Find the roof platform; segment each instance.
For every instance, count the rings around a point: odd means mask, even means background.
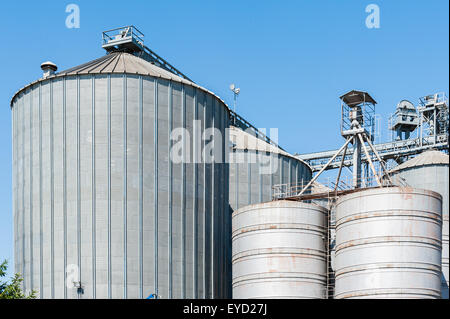
[[[128,52],[139,52],[144,51],[144,34],[138,30],[135,26],[131,25],[102,32],[102,46],[106,51],[111,52],[120,50]]]

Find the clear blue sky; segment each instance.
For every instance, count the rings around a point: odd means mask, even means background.
[[[279,142],[287,151],[303,153],[336,148],[342,144],[339,129],[340,110],[338,97],[350,89],[366,90],[378,101],[377,112],[383,116],[382,131],[386,135],[387,117],[402,98],[416,103],[420,96],[439,91],[449,92],[449,5],[447,0],[410,1],[405,0],[385,1],[376,0],[362,1],[341,0],[307,1],[200,0],[196,1],[42,1],[4,1],[0,13],[1,46],[0,57],[3,80],[0,87],[0,144],[3,150],[0,159],[0,259],[7,258],[13,263],[13,239],[11,173],[11,116],[9,106],[10,99],[15,91],[41,76],[40,63],[47,60],[55,62],[60,70],[80,64],[103,55],[101,44],[101,31],[133,23],[145,33],[146,45],[153,49],[201,85],[211,90],[231,104],[232,96],[227,86],[234,81],[241,89],[237,111],[257,127],[279,127]],[[366,6],[373,3],[380,7],[381,24],[379,29],[369,29],[365,27]],[[81,28],[67,29],[65,7],[71,3],[79,5],[81,13]]]

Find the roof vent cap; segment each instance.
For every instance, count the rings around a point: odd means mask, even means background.
[[[46,78],[55,74],[56,69],[57,71],[57,66],[53,62],[47,61],[41,64],[41,68],[43,71],[43,78]]]

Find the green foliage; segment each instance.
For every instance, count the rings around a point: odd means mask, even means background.
[[[0,281],[0,299],[33,299],[36,297],[36,293],[33,289],[30,294],[26,294],[22,291],[21,284],[23,279],[20,273],[16,273],[10,282],[6,281]],[[0,278],[5,277],[8,265],[7,259],[0,264]]]

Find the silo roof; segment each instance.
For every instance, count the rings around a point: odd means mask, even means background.
[[[294,159],[301,162],[307,166],[311,169],[310,165],[304,161],[295,157],[289,153],[250,134],[241,129],[237,128],[231,125],[229,129],[230,138],[234,143],[233,148],[240,150],[251,150],[263,152],[270,152],[270,153],[283,155]]]
[[[312,184],[312,193],[324,193],[333,191],[332,189],[324,185],[323,184],[316,181]]]
[[[449,156],[439,151],[432,150],[424,152],[410,160],[403,163],[392,169],[390,172],[394,172],[409,168],[420,166],[430,165],[437,164],[449,164]]]
[[[350,106],[357,105],[363,102],[368,102],[373,104],[377,104],[377,103],[367,92],[355,90],[352,90],[341,96],[340,95],[340,99],[344,101],[346,104]]]
[[[167,79],[185,83],[192,85],[196,85],[194,83],[178,76],[158,66],[132,54],[124,52],[113,52],[100,58],[78,66],[60,72],[57,74],[61,76],[66,75],[76,75],[99,74],[123,73],[145,75]]]
[[[51,76],[37,80],[27,85],[16,92],[12,98],[10,103],[11,107],[16,96],[21,92],[39,82],[55,78],[67,76],[87,75],[98,74],[132,74],[155,77],[164,79],[189,85],[209,93],[217,98],[228,108],[228,105],[218,96],[212,92],[190,81],[176,75],[158,66],[132,54],[124,52],[113,52],[99,58],[72,68],[58,72]]]

